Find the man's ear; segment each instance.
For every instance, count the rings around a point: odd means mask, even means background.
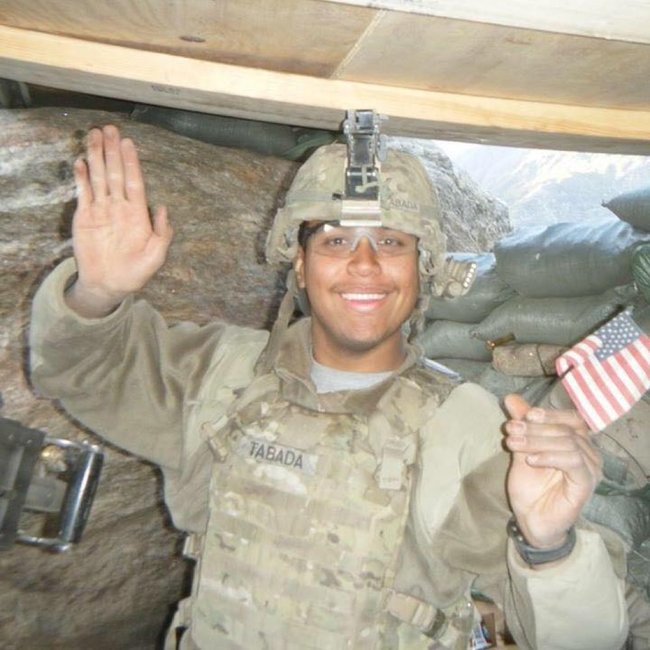
[[[293,262],[293,267],[295,275],[298,288],[303,289],[305,288],[304,265],[305,261],[305,252],[303,247],[299,246],[297,254]]]

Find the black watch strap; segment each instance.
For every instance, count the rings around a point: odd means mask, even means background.
[[[568,532],[566,541],[560,546],[548,549],[540,549],[529,545],[519,528],[516,520],[513,516],[509,521],[507,527],[508,535],[512,540],[520,556],[528,565],[533,566],[563,559],[571,553],[576,543],[576,534],[575,527],[572,525]]]

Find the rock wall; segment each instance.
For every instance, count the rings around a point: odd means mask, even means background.
[[[235,149],[226,149],[191,140],[149,125],[131,122],[126,114],[76,109],[44,108],[0,112],[0,414],[62,438],[98,440],[64,414],[56,404],[38,398],[30,388],[25,369],[25,338],[31,298],[41,278],[58,260],[71,254],[69,240],[75,193],[70,164],[81,152],[88,127],[113,122],[136,140],[144,168],[151,205],[166,203],[176,233],[167,264],[143,294],[171,321],[188,320],[203,322],[216,318],[263,328],[271,323],[282,293],[283,272],[270,270],[262,261],[263,241],[275,209],[295,170],[296,164]],[[162,501],[158,470],[108,445],[104,473],[82,543],[63,555],[18,545],[0,555],[0,647],[6,650],[146,650],[159,647],[163,630],[176,601],[186,592],[191,568],[180,556],[181,535],[171,528]],[[448,213],[457,212],[444,228],[454,249],[485,250],[509,227],[506,210],[457,178],[447,160],[431,156],[425,161]]]
[[[512,230],[508,207],[502,202],[479,187],[468,174],[458,167],[454,167],[449,158],[435,145],[422,140],[407,138],[391,138],[391,146],[402,149],[419,157],[427,171],[439,196],[443,218],[442,227],[447,239],[448,251],[477,252],[491,251],[497,241]]]

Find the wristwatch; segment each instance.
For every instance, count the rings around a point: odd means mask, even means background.
[[[563,544],[557,547],[548,549],[540,549],[529,545],[520,529],[514,516],[509,521],[507,525],[507,531],[509,536],[512,540],[520,556],[528,565],[533,566],[543,564],[562,559],[571,553],[576,543],[576,533],[574,525],[567,532],[567,539]]]

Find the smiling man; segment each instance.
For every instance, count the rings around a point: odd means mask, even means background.
[[[578,518],[600,477],[601,461],[577,413],[531,408],[517,396],[507,398],[508,420],[490,394],[434,366],[408,338],[418,331],[428,297],[466,292],[474,270],[445,261],[438,203],[422,165],[414,157],[390,149],[381,163],[375,155],[377,124],[371,121],[369,131],[348,131],[349,143],[321,148],[300,168],[266,242],[269,260],[291,263],[287,293],[271,334],[216,322],[208,327],[168,326],[149,305],[132,297],[161,267],[172,236],[164,208],[150,220],[135,146],[110,126],[90,131],[87,158],[74,164],[79,196],[73,227],[75,259],[64,262],[45,282],[35,299],[31,333],[32,381],[43,394],[60,399],[65,408],[100,435],[162,467],[166,501],[176,526],[189,533],[185,553],[198,561],[191,596],[181,603],[167,641],[167,648],[202,649],[467,649],[478,621],[471,590],[479,590],[505,609],[507,620],[521,650],[618,650],[627,636],[621,547]],[[291,321],[299,293],[311,316]]]

